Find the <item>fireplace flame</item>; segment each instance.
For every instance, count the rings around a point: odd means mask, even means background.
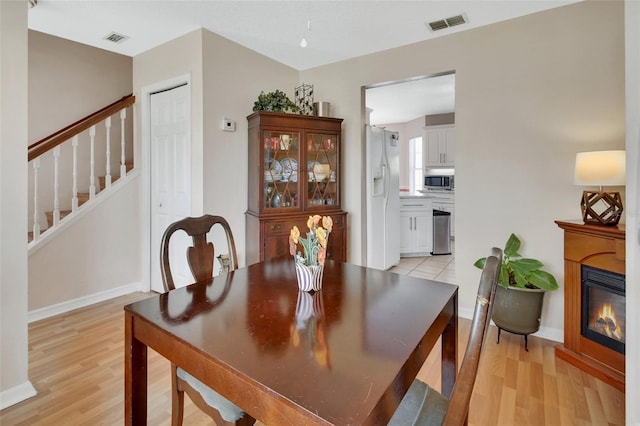
[[[614,338],[621,341],[623,340],[622,334],[622,330],[620,329],[618,321],[616,320],[615,313],[610,303],[604,303],[602,307],[597,316],[596,324],[594,328],[599,332],[611,338]]]

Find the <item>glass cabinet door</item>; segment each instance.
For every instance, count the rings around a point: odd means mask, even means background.
[[[263,135],[264,145],[264,183],[263,196],[264,208],[268,210],[272,209],[299,208],[298,184],[299,180],[298,169],[298,164],[300,156],[299,143],[300,137],[299,133],[295,133],[272,131],[265,131]]]
[[[338,182],[338,139],[337,135],[316,134],[308,133],[306,142],[307,174],[306,178],[307,184],[307,207],[329,206],[334,207],[338,204],[339,196],[338,192],[339,188]]]

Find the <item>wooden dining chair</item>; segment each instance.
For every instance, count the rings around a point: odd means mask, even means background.
[[[165,231],[161,243],[161,257],[160,261],[163,283],[166,292],[175,289],[174,279],[171,271],[169,254],[170,240],[176,231],[183,231],[192,238],[193,246],[187,248],[187,260],[195,282],[206,281],[212,277],[215,258],[215,251],[213,243],[207,241],[207,233],[216,225],[221,226],[226,237],[229,260],[229,269],[234,270],[238,268],[238,262],[234,238],[228,223],[222,216],[204,215],[200,217],[188,217],[173,223]]]
[[[502,251],[497,248],[492,248],[481,275],[467,348],[454,385],[450,399],[437,392],[425,383],[417,379],[413,382],[390,421],[388,425],[399,426],[418,425],[422,426],[431,425],[466,425],[471,397],[476,378],[480,357],[490,321],[492,307],[499,277],[502,260]]]
[[[201,282],[210,281],[213,276],[213,269],[215,258],[215,249],[213,243],[207,241],[207,233],[216,225],[220,225],[225,232],[229,257],[229,269],[232,271],[238,268],[238,262],[235,244],[229,224],[222,216],[205,215],[197,218],[188,217],[171,224],[166,230],[162,238],[161,247],[161,269],[164,288],[166,292],[176,288],[171,270],[169,251],[171,237],[178,231],[184,231],[192,240],[193,245],[187,248],[187,260],[195,282]],[[235,405],[176,365],[172,363],[172,426],[182,426],[184,407],[184,393],[187,393],[196,406],[211,417],[217,425],[253,425],[255,420]]]

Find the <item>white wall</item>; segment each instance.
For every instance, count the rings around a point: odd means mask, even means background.
[[[26,159],[27,151],[27,47],[27,4],[17,1],[1,1],[0,6],[0,215],[0,409],[34,395],[35,390],[28,380],[27,290],[27,222],[25,214],[27,207],[26,192],[27,188]]]
[[[55,305],[71,304],[78,299],[92,300],[102,294],[107,295],[99,300],[117,295],[139,290],[142,273],[140,226],[139,216],[140,176],[127,180],[120,189],[113,188],[107,199],[86,214],[78,218],[75,223],[62,231],[29,256],[29,278],[28,307],[30,312],[51,310],[52,315],[57,313]]]
[[[626,266],[626,281],[627,285],[626,300],[627,329],[626,354],[626,424],[631,425],[640,425],[640,370],[640,366],[634,360],[640,359],[640,311],[638,307],[640,303],[640,237],[640,1],[625,1],[625,20],[626,36],[625,40],[626,76],[626,119],[627,193],[626,214],[627,218],[626,249],[627,253]]]
[[[29,47],[28,51],[29,65],[29,144],[36,141],[132,92],[132,58],[61,38],[35,31],[29,30]]]
[[[28,55],[29,65],[28,77],[29,85],[28,113],[29,131],[29,145],[123,97],[132,93],[132,58],[46,34],[30,30]],[[54,199],[52,181],[48,177],[53,176],[53,151],[40,156],[38,214],[41,230],[47,229],[45,211],[53,211]],[[61,210],[70,210],[72,193],[72,148],[69,142],[61,145],[59,163],[59,206]],[[90,182],[89,176],[90,148],[88,130],[79,135],[78,158],[78,193],[88,193]],[[94,159],[96,176],[105,176],[106,164],[106,127],[101,123],[96,126],[95,149]],[[112,176],[119,176],[120,146],[120,121],[117,116],[112,119],[110,164]],[[29,169],[28,213],[29,229],[33,227],[33,170]],[[132,140],[133,118],[129,108],[129,118],[126,123],[127,138],[129,142],[126,152],[128,159],[132,159]]]
[[[185,74],[191,75],[192,153],[192,207],[194,216],[204,213],[220,215],[228,220],[233,231],[240,262],[244,265],[245,241],[245,213],[247,206],[247,117],[261,90],[266,92],[278,89],[285,91],[291,98],[297,82],[297,71],[205,30],[198,30],[134,58],[134,90],[138,95],[142,87]],[[235,120],[236,132],[225,132],[220,129],[223,117]],[[144,144],[139,127],[137,140]],[[143,210],[143,224],[147,221]]]
[[[363,259],[361,227],[362,145],[361,86],[454,70],[456,74],[456,272],[461,287],[460,308],[470,313],[480,272],[471,265],[493,245],[502,246],[511,232],[518,233],[523,241],[522,254],[540,258],[562,284],[563,280],[563,232],[553,223],[556,219],[579,219],[580,188],[573,186],[573,165],[575,152],[605,148],[622,148],[624,144],[624,63],[623,2],[582,2],[512,20],[301,72],[301,81],[313,83],[317,99],[331,102],[336,116],[344,117],[343,136],[345,143],[345,178],[344,205],[349,214],[349,261],[357,263]],[[561,340],[563,332],[563,291],[548,294],[541,325],[547,336]]]
[[[82,217],[77,224],[56,235],[43,246],[31,251],[28,262],[29,274],[29,312],[41,311],[56,305],[111,292],[141,281],[141,267],[139,217],[139,183],[129,182],[125,191],[105,200],[100,208]],[[132,58],[34,31],[29,31],[28,43],[28,121],[29,143],[34,142],[111,103],[132,92]],[[42,156],[39,184],[40,229],[46,229],[44,211],[53,210],[52,151]],[[71,206],[72,175],[71,170],[72,158],[70,142],[62,145],[59,177],[61,210],[69,210]],[[86,131],[79,138],[78,192],[89,192],[89,137]],[[105,175],[106,128],[100,123],[96,126],[95,163],[96,176]],[[111,176],[119,176],[120,146],[120,120],[113,117],[111,133]],[[133,137],[133,117],[129,108],[127,122],[128,159],[132,159]],[[28,205],[29,229],[32,223],[33,193],[29,192]],[[33,174],[29,172],[30,192]]]
[[[221,215],[229,221],[236,243],[240,264],[245,265],[245,212],[247,208],[248,169],[247,116],[251,114],[253,105],[261,91],[270,92],[278,89],[284,91],[293,100],[294,89],[297,85],[298,72],[293,69],[208,31],[203,31],[204,101],[204,154],[199,161],[203,162],[205,184],[203,189],[204,205],[206,213]],[[220,130],[223,117],[230,118],[236,122],[236,132],[227,132]],[[249,236],[257,242],[259,235]]]
[[[150,167],[149,162],[150,158],[148,129],[144,127],[149,121],[145,116],[148,112],[150,91],[160,90],[170,88],[178,82],[188,81],[190,87],[191,139],[191,213],[196,216],[201,215],[203,211],[203,164],[202,160],[203,146],[203,82],[202,49],[202,30],[197,30],[134,57],[133,62],[133,88],[137,101],[135,116],[136,123],[134,156],[142,174],[141,186],[140,213],[138,220],[141,228],[142,272],[142,280],[145,286],[150,288],[150,274],[151,256],[158,256],[159,247],[151,253],[149,245],[150,238],[150,216],[148,192]]]

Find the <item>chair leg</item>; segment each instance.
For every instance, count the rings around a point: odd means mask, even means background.
[[[251,426],[255,424],[256,420],[252,417],[249,415],[245,413],[245,415],[240,419],[236,421],[235,425],[238,426]]]
[[[498,329],[497,344],[501,343],[500,342],[500,337],[502,329],[499,326]]]
[[[172,364],[171,368],[172,374],[171,392],[172,398],[172,413],[171,426],[182,426],[183,422],[184,400],[184,392],[179,387],[177,377],[177,365]]]
[[[525,344],[525,349],[528,353],[528,335],[525,334],[524,336]]]

